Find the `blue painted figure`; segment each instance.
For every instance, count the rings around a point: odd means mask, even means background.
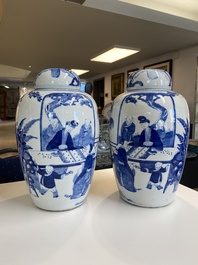
[[[94,160],[92,154],[89,154],[86,159],[84,167],[75,175],[73,182],[74,182],[73,193],[70,198],[73,199],[83,196],[86,192],[90,184],[91,176],[92,178],[93,164]]]
[[[91,143],[89,142],[93,142],[92,130],[91,123],[90,119],[86,119],[84,124],[81,126],[79,135],[78,136],[78,145],[82,147],[85,147]]]
[[[162,179],[162,173],[166,172],[168,168],[168,164],[165,168],[162,167],[162,163],[160,162],[156,162],[154,166],[154,168],[155,169],[151,170],[151,175],[148,183],[147,186],[148,189],[152,189],[153,185],[154,186],[159,190],[163,189],[162,185],[161,187]]]
[[[51,141],[53,139],[57,132],[61,130],[62,129],[62,125],[57,116],[54,114],[53,116],[49,118],[49,122],[50,122],[49,126],[43,130],[42,135],[42,150],[46,150],[47,146],[50,140]]]
[[[148,119],[144,116],[139,116],[138,119],[143,129],[140,136],[139,141],[140,146],[151,147],[151,151],[154,153],[155,153],[160,150],[163,150],[163,145],[158,133],[157,132],[155,129],[151,128],[150,124],[150,120]]]
[[[127,153],[125,149],[122,145],[119,145],[117,150],[117,153],[114,153],[114,157],[113,158],[115,167],[114,167],[117,177],[119,184],[129,191],[136,192],[137,190],[134,185],[135,177],[135,170],[132,164],[130,167],[127,158]]]
[[[127,116],[125,121],[123,123],[121,129],[121,137],[122,137],[121,141],[125,141],[130,142],[133,140],[133,135],[135,131],[135,125],[133,121],[133,117],[131,116]]]
[[[70,121],[67,121],[64,128],[56,133],[54,137],[48,144],[46,149],[49,150],[71,150],[75,149],[73,144],[73,140],[71,135],[70,132],[75,128],[78,126],[78,122],[77,122],[74,120]]]
[[[74,177],[73,182],[74,183],[73,188],[73,194],[71,195],[65,194],[66,199],[67,198],[74,199],[78,198],[82,196],[86,193],[89,186],[91,182],[91,179],[93,174],[94,168],[93,164],[95,160],[94,159],[94,154],[91,154],[92,148],[93,148],[92,144],[90,144],[89,149],[89,153],[86,158],[83,168],[80,168]]]
[[[160,137],[161,141],[163,141],[163,140],[166,136],[166,131],[164,125],[164,121],[161,119],[159,119],[156,123],[154,128],[157,132]]]
[[[65,176],[62,174],[61,175],[55,172],[53,166],[47,165],[44,170],[39,169],[38,172],[41,176],[40,183],[41,181],[41,185],[45,188],[42,189],[42,195],[44,195],[49,189],[52,192],[53,196],[53,198],[55,198],[59,197],[58,192],[56,186],[55,179],[61,179]]]

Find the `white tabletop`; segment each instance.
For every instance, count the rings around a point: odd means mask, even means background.
[[[32,203],[26,185],[24,181],[0,185],[0,264],[5,265],[32,265],[47,265],[54,264],[59,265],[63,264],[74,265],[80,264],[103,265],[131,264],[138,265],[185,265],[198,264],[198,192],[180,185],[173,203],[165,207],[152,209],[133,206],[120,199],[112,169],[96,170],[94,176],[90,191],[87,200],[84,205],[72,210],[63,212],[50,212],[38,209]]]

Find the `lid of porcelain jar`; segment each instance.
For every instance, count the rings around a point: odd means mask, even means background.
[[[129,75],[127,82],[127,91],[135,90],[140,89],[162,89],[171,90],[172,85],[172,81],[170,76],[169,73],[164,70],[156,69],[147,69],[143,70],[140,70],[136,71]]]
[[[71,90],[80,91],[80,85],[81,83],[79,77],[72,71],[66,69],[60,68],[50,68],[48,69],[42,70],[37,76],[35,83],[35,88],[38,89],[60,89]]]

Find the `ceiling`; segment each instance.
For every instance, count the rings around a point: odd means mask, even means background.
[[[6,83],[13,83],[32,82],[37,74],[43,69],[53,67],[89,69],[90,72],[80,76],[83,79],[88,79],[98,75],[162,55],[191,46],[198,45],[198,1],[194,0],[183,1],[179,0],[179,8],[172,8],[180,12],[181,16],[170,14],[170,5],[168,14],[163,6],[156,11],[147,7],[145,2],[155,4],[156,9],[161,1],[141,1],[145,6],[139,6],[138,1],[131,1],[133,5],[117,0],[86,0],[83,5],[74,4],[69,2],[58,0],[3,0],[3,6],[2,17],[0,25],[0,84]],[[93,57],[115,45],[140,48],[141,52],[111,64],[92,62],[89,60]],[[189,3],[182,11],[181,3]],[[186,8],[193,4],[193,11]],[[165,1],[175,4],[175,0]]]

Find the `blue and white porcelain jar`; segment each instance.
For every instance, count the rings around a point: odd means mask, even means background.
[[[120,195],[125,201],[135,205],[147,207],[159,207],[167,205],[173,201],[182,173],[185,161],[189,132],[189,114],[187,102],[182,96],[175,92],[171,91],[172,82],[170,75],[165,70],[149,69],[134,72],[129,76],[127,84],[127,92],[120,95],[114,100],[112,110],[110,122],[110,139],[113,167]]]
[[[17,110],[16,119],[16,128],[18,148],[24,177],[28,185],[29,190],[33,203],[38,207],[46,210],[57,211],[72,209],[83,204],[87,196],[95,167],[96,160],[97,146],[99,135],[99,127],[97,107],[92,97],[85,93],[80,92],[80,80],[74,72],[65,69],[54,68],[44,70],[37,76],[36,83],[36,89],[26,94],[20,99]]]

